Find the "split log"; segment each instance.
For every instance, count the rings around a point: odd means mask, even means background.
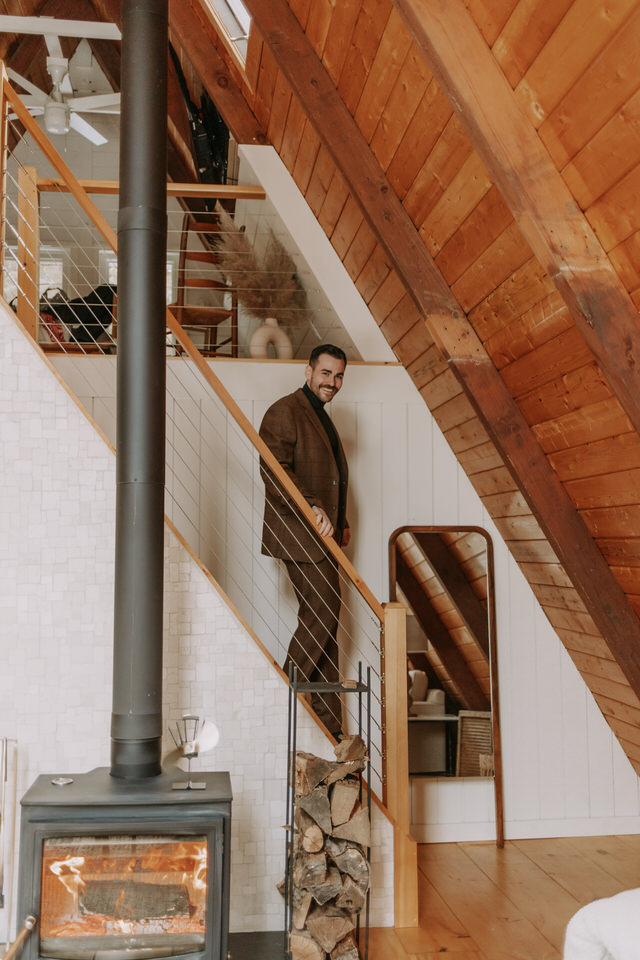
[[[344,779],[334,784],[331,794],[330,808],[331,810],[331,819],[334,826],[347,822],[350,818],[353,812],[355,806],[359,798],[360,786],[358,780],[348,779]]]
[[[324,912],[320,910],[316,910],[307,917],[307,929],[316,942],[328,953],[332,951],[338,942],[348,935],[355,927],[353,919],[346,914],[336,910]]]
[[[360,956],[355,937],[351,932],[347,937],[340,941],[330,953],[330,960],[360,960]]]
[[[369,885],[369,866],[364,848],[370,846],[371,834],[368,810],[362,807],[360,776],[366,761],[366,747],[360,737],[348,737],[336,747],[336,762],[325,761],[310,754],[298,753],[295,758],[295,799],[293,819],[292,910],[291,915],[292,931],[289,942],[292,960],[358,960],[357,939],[353,935],[357,915],[363,910]]]
[[[327,871],[326,857],[324,853],[309,854],[304,852],[299,851],[294,858],[293,875],[294,885],[306,889],[323,882],[326,877]]]
[[[330,857],[341,872],[353,878],[366,893],[369,882],[369,864],[361,849],[356,845],[347,843],[346,841],[331,837],[326,840],[325,848]]]
[[[366,887],[364,892],[357,883],[349,876],[345,876],[343,882],[342,891],[335,901],[337,907],[343,909],[352,914],[356,914],[360,913],[365,903]]]
[[[312,895],[309,891],[304,891],[294,886],[293,890],[292,905],[292,924],[295,929],[300,930],[304,928],[309,910],[312,902]]]
[[[320,827],[325,834],[329,834],[332,829],[330,806],[328,796],[328,788],[325,786],[317,786],[309,795],[300,797],[297,802],[298,807],[306,812]]]
[[[328,871],[326,877],[323,882],[309,887],[308,889],[312,896],[319,905],[323,905],[343,893],[344,889],[343,881],[340,873],[337,867],[331,866]]]
[[[352,775],[356,775],[363,771],[365,766],[365,762],[363,758],[347,762],[334,764],[334,769],[329,773],[324,782],[329,785],[346,777]]]
[[[296,840],[306,852],[315,853],[321,851],[324,845],[324,833],[316,822],[297,805],[294,816],[294,822],[298,832]]]
[[[366,808],[360,808],[348,822],[335,827],[332,831],[333,836],[353,841],[364,847],[370,847],[371,841],[369,816]]]
[[[333,771],[336,765],[335,763],[304,752],[297,752],[295,758],[295,797],[307,795]]]
[[[306,852],[315,853],[322,850],[324,843],[324,834],[320,827],[313,822],[305,831],[302,836],[301,845]]]
[[[289,942],[292,960],[325,960],[325,952],[319,944],[310,936],[304,932],[292,932],[289,939]]]
[[[336,758],[339,762],[343,762],[364,759],[367,757],[367,749],[365,743],[359,735],[354,735],[344,738],[334,746],[334,750]]]
[[[345,852],[348,846],[347,841],[330,836],[326,838],[326,850],[333,859]]]

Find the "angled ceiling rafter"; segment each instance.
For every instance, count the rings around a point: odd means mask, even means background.
[[[504,463],[515,480],[592,619],[635,693],[640,695],[640,621],[623,592],[483,346],[421,240],[413,224],[285,0],[244,0],[247,9],[325,147],[333,158],[385,253],[419,310],[428,329],[468,397]],[[597,599],[592,589],[593,582],[600,584]]]
[[[397,582],[413,611],[421,627],[462,699],[465,708],[469,709],[488,710],[488,699],[448,630],[434,607],[430,597],[420,584],[402,553],[398,551],[396,562],[396,572]]]
[[[460,564],[438,532],[415,531],[413,535],[440,585],[453,604],[455,609],[468,630],[471,637],[482,652],[485,659],[489,659],[489,636],[487,611],[473,590],[462,570]]]
[[[638,312],[606,253],[520,104],[462,0],[393,0],[428,67],[440,85],[531,248],[564,299],[576,325],[603,370],[609,384],[636,429],[640,432],[640,345],[637,338]]]

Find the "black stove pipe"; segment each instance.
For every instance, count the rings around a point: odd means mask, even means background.
[[[111,733],[111,775],[128,781],[161,774],[162,702],[163,578],[165,449],[165,331],[167,107],[168,0],[122,0],[122,54],[120,172],[120,200],[118,220],[118,304],[116,518],[113,702]]]

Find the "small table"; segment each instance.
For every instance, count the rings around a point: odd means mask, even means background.
[[[455,735],[458,716],[454,714],[439,714],[435,715],[408,716],[409,774],[427,774],[442,773],[452,777],[455,773]]]

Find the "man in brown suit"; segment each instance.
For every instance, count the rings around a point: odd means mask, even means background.
[[[345,353],[331,343],[313,349],[305,373],[305,385],[276,402],[267,410],[260,428],[261,436],[316,513],[316,536],[297,513],[291,502],[264,467],[265,503],[262,548],[264,554],[283,559],[299,604],[297,627],[292,637],[284,667],[294,664],[302,681],[334,683],[338,681],[338,649],[336,637],[341,603],[338,566],[321,541],[332,536],[344,548],[350,536],[346,515],[348,467],[340,439],[323,406],[341,389],[346,365]],[[312,696],[313,709],[331,733],[337,734],[341,728],[340,697],[334,693]]]

